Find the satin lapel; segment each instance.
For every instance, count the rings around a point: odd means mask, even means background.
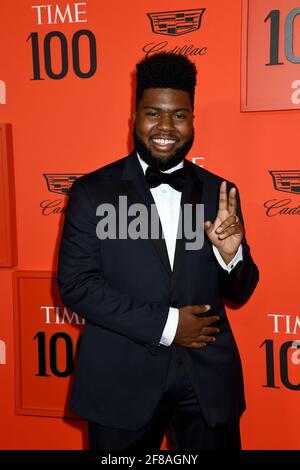
[[[196,204],[201,204],[202,197],[203,183],[198,177],[193,167],[193,164],[187,160],[185,160],[185,166],[187,174],[185,185],[182,195],[181,200],[181,213],[183,216],[183,210],[184,204],[192,204],[192,213],[193,221],[197,220],[196,219]],[[185,238],[184,230],[182,230],[182,236],[177,239],[175,251],[173,271],[172,275],[171,284],[171,300],[175,299],[175,294],[176,282],[178,281],[180,270],[182,266],[184,260],[185,250],[185,244],[187,240]]]
[[[144,174],[135,152],[132,152],[126,160],[120,184],[122,189],[123,194],[127,196],[130,204],[138,203],[146,205],[148,210],[148,220],[149,222],[148,227],[150,228],[151,205],[153,205],[152,210],[157,214],[155,214],[159,221],[159,229],[160,237],[157,239],[149,237],[155,248],[161,260],[169,275],[171,276],[172,272],[167,251],[165,240],[162,236],[162,228],[154,200],[150,190],[145,180]]]

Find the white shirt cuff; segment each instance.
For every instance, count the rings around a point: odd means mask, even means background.
[[[177,329],[179,318],[179,309],[170,307],[169,309],[168,318],[164,328],[160,342],[160,344],[164,345],[165,346],[170,346],[172,343],[174,339]]]
[[[227,266],[217,248],[213,245],[213,247],[212,245],[213,251],[218,261],[222,268],[230,273],[239,261],[242,261],[243,259],[242,245],[240,245],[238,250],[235,256],[230,262]]]

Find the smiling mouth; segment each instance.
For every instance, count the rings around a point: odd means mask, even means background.
[[[154,145],[153,146],[160,150],[168,150],[172,149],[175,144],[177,143],[177,139],[172,138],[156,137],[152,137],[151,139]]]
[[[168,139],[158,138],[154,138],[152,139],[154,143],[161,145],[173,144],[177,141],[174,139]]]

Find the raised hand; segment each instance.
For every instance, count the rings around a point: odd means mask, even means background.
[[[229,197],[227,197],[226,185],[226,181],[222,181],[220,188],[218,213],[214,222],[206,221],[204,225],[205,231],[212,244],[217,248],[225,262],[227,264],[233,259],[238,250],[244,235],[244,228],[236,215],[237,205],[236,188],[231,188],[229,192]]]

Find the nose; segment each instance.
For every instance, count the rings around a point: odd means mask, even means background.
[[[168,114],[166,113],[167,114],[162,113],[159,121],[157,125],[158,130],[166,130],[164,131],[174,130],[174,123],[172,118],[173,117]]]

